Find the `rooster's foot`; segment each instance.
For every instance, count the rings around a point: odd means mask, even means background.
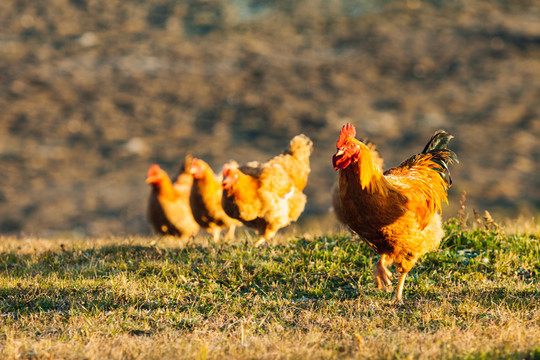
[[[379,261],[374,267],[374,274],[375,284],[377,288],[384,291],[388,291],[388,287],[392,284],[391,280],[393,276],[391,272],[387,269],[387,265],[391,264],[391,260],[386,258],[387,257],[383,255]]]
[[[403,299],[401,298],[394,297],[391,304],[394,306],[400,306],[404,304]]]
[[[397,287],[393,301],[393,305],[395,306],[402,305],[403,303],[403,292],[404,282],[407,275],[407,273],[401,273],[398,282]]]

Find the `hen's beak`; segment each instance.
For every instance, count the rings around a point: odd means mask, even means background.
[[[146,181],[146,183],[150,184],[153,183],[158,182],[160,178],[160,173],[161,169],[160,168],[157,164],[153,164],[150,168],[147,174]]]
[[[232,179],[228,177],[226,177],[222,182],[222,189],[228,190],[229,189],[232,187]]]
[[[149,184],[156,183],[158,179],[157,177],[147,177],[146,179],[146,183]]]

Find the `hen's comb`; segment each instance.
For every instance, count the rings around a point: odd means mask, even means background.
[[[337,147],[339,148],[343,146],[348,138],[357,136],[356,135],[356,131],[354,126],[348,123],[346,125],[342,127],[339,138],[337,142]]]
[[[158,164],[154,164],[149,168],[148,172],[147,177],[153,176],[158,175],[161,169]]]
[[[222,172],[223,178],[226,178],[227,177],[229,173],[231,168],[228,163],[225,163],[223,166]]]
[[[230,160],[223,165],[222,174],[224,178],[228,176],[231,170],[236,169],[238,169],[238,163],[234,160]]]

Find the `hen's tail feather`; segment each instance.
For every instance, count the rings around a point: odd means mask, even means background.
[[[311,139],[303,134],[301,134],[294,137],[290,142],[288,146],[284,151],[283,154],[293,155],[298,152],[300,152],[310,155],[313,147],[313,143]]]
[[[185,159],[183,163],[180,167],[179,172],[180,173],[184,172],[187,173],[190,171],[193,159],[194,158],[192,153],[190,152],[186,154]]]

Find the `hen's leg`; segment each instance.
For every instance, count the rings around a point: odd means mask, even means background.
[[[265,245],[267,246],[269,245],[268,242],[270,239],[274,237],[277,231],[266,229],[265,228],[264,234],[260,236],[258,240],[254,246],[256,247],[260,247]]]
[[[378,289],[387,290],[387,288],[391,283],[392,273],[386,268],[393,263],[393,260],[387,255],[384,253],[374,267],[374,275],[375,285]]]
[[[267,245],[266,239],[262,236],[261,236],[255,244],[254,247],[260,247],[265,245],[265,244]]]
[[[394,299],[394,304],[398,305],[403,303],[402,296],[403,289],[406,276],[407,276],[407,273],[401,273],[398,281],[398,285],[396,291]]]
[[[213,228],[211,231],[214,243],[217,243],[219,241],[220,237],[221,230],[220,229],[216,227],[217,228]]]
[[[235,237],[235,233],[236,225],[231,225],[228,229],[227,233],[226,234],[226,238],[229,240],[233,240]]]

